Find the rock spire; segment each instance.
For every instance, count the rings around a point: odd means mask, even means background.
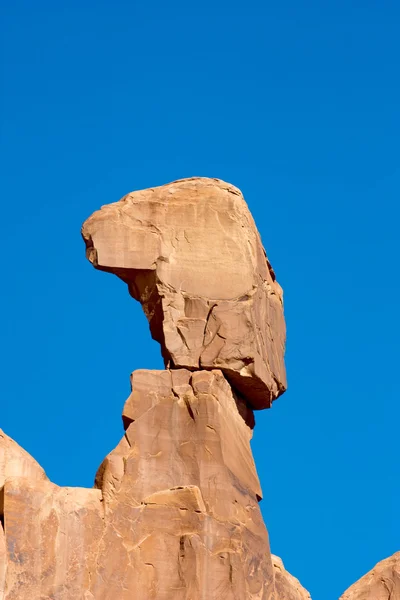
[[[136,370],[131,377],[131,393],[122,411],[125,433],[117,447],[105,458],[96,475],[93,489],[61,488],[50,482],[37,462],[4,433],[0,433],[0,600],[306,600],[310,596],[284,568],[282,561],[270,553],[268,535],[258,507],[262,494],[250,447],[254,424],[254,409],[267,408],[286,388],[284,360],[285,332],[281,290],[240,190],[217,179],[193,178],[130,194],[94,213],[82,226],[89,261],[98,269],[113,273],[127,283],[130,294],[143,305],[153,337],[160,342],[166,370]]]

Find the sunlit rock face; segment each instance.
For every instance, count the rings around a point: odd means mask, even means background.
[[[104,576],[113,590],[112,598],[120,594],[121,582],[113,577],[125,564],[123,586],[127,591],[125,598],[130,598],[133,590],[141,598],[222,598],[271,598],[274,582],[267,533],[257,504],[261,491],[250,448],[251,430],[240,415],[229,385],[220,371],[162,371],[141,371],[132,375],[132,393],[125,404],[124,415],[126,434],[121,443],[105,460],[96,477],[96,485],[102,490],[105,507],[105,530],[102,540],[102,551],[98,561],[101,577],[97,578],[93,588],[94,597],[101,597]]]
[[[127,282],[131,296],[140,301],[149,321],[153,337],[160,342],[166,365],[173,368],[204,369],[220,369],[234,388],[256,409],[265,408],[286,389],[284,360],[285,330],[282,303],[282,290],[268,261],[253,219],[241,192],[235,187],[220,180],[204,178],[192,178],[129,194],[118,202],[104,206],[85,222],[82,233],[87,246],[87,256],[96,268],[114,273]]]
[[[286,387],[283,354],[285,337],[281,290],[269,265],[252,218],[239,190],[221,181],[196,178],[134,193],[94,213],[82,227],[88,257],[96,268],[115,273],[128,283],[130,293],[143,304],[153,336],[160,341],[166,364],[165,371],[137,370],[131,375],[131,393],[125,403],[122,416],[125,432],[120,442],[98,468],[93,489],[62,488],[49,481],[41,467],[7,435],[0,433],[0,600],[306,600],[310,596],[270,552],[268,536],[258,504],[262,494],[250,446],[254,423],[253,409],[267,408]]]
[[[286,570],[281,559],[275,555],[271,555],[274,572],[274,580],[275,584],[274,591],[275,594],[274,599],[294,600],[311,600],[311,597],[307,590],[301,585],[299,581]]]
[[[400,551],[390,557],[380,562],[369,572],[354,584],[341,596],[340,600],[400,600]]]

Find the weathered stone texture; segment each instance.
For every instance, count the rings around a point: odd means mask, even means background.
[[[286,572],[281,561],[270,554],[268,535],[258,505],[262,494],[250,447],[254,424],[254,408],[266,408],[287,387],[283,360],[285,337],[281,289],[268,262],[252,218],[238,189],[221,181],[197,178],[133,193],[93,214],[82,228],[89,260],[99,269],[115,273],[128,283],[130,293],[143,304],[153,336],[160,341],[166,364],[166,371],[135,371],[131,377],[131,393],[123,408],[124,437],[105,459],[96,474],[94,489],[60,488],[49,481],[41,467],[11,439],[0,431],[0,600],[212,600],[307,600],[307,592]]]
[[[48,480],[42,468],[21,448],[10,438],[0,431],[0,489],[2,509],[2,524],[0,542],[0,555],[3,559],[0,563],[0,600],[24,600],[41,599],[69,600],[86,597],[84,592],[89,589],[90,575],[95,569],[96,549],[101,533],[103,515],[100,490],[78,488],[60,488]]]
[[[167,367],[196,369],[221,369],[234,388],[255,408],[265,408],[287,388],[284,363],[285,329],[282,306],[282,290],[268,261],[252,217],[241,193],[237,188],[220,180],[203,178],[194,178],[177,181],[167,185],[131,193],[118,202],[104,206],[85,222],[81,231],[87,247],[87,256],[96,268],[114,273],[127,283],[132,296],[141,302],[148,319],[153,337],[160,342]]]
[[[288,572],[285,568],[282,559],[274,555],[271,556],[274,571],[275,593],[274,600],[311,600],[311,597],[307,590],[301,585],[299,581]]]
[[[340,600],[400,600],[400,551],[390,557],[380,562],[369,572],[354,584],[341,596]]]
[[[96,485],[102,488],[106,503],[105,530],[98,562],[102,576],[92,590],[96,598],[103,586],[104,573],[108,573],[107,588],[117,594],[122,589],[135,590],[139,598],[181,599],[194,598],[236,599],[243,598],[269,598],[274,587],[267,532],[263,524],[257,501],[260,487],[250,449],[251,430],[240,416],[230,389],[221,372],[193,372],[179,370],[171,371],[135,372],[132,377],[132,393],[124,408],[126,435],[120,446],[106,458],[96,478]],[[115,582],[112,575],[118,564],[120,579]],[[146,374],[153,387],[145,387]],[[121,570],[122,563],[127,565],[126,570]]]
[[[48,481],[43,469],[30,455],[0,429],[0,489],[3,488],[6,480],[12,478],[24,478],[29,480]]]
[[[96,489],[60,488],[47,480],[42,470],[32,459],[31,478],[26,476],[27,454],[6,436],[0,438],[2,451],[12,456],[12,471],[3,483],[6,541],[6,600],[26,600],[33,598],[120,600],[135,598],[145,600],[192,600],[205,598],[212,600],[270,599],[274,597],[274,574],[269,550],[268,535],[262,520],[257,500],[261,492],[250,448],[251,430],[240,415],[229,385],[220,371],[148,371],[148,380],[155,391],[149,404],[143,399],[145,371],[133,374],[133,389],[124,409],[126,433],[120,444],[103,462],[96,477]]]

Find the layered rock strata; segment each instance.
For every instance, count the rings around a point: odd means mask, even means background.
[[[60,488],[48,480],[42,468],[8,436],[0,434],[0,600],[303,600],[310,596],[270,553],[268,535],[258,506],[261,490],[250,447],[254,419],[253,408],[266,408],[286,387],[283,359],[285,336],[281,291],[263,250],[257,231],[240,191],[218,180],[192,179],[132,194],[94,214],[84,225],[83,234],[89,259],[98,269],[113,272],[127,282],[132,295],[142,303],[154,337],[160,341],[167,368],[163,371],[135,371],[131,378],[131,393],[123,408],[124,437],[98,468],[94,489]]]

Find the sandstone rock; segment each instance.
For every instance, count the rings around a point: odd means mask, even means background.
[[[0,600],[24,600],[52,598],[59,600],[132,600],[247,600],[307,600],[309,596],[296,579],[286,572],[280,559],[270,556],[268,535],[262,520],[257,500],[261,493],[249,443],[253,432],[241,416],[234,396],[221,371],[176,371],[139,371],[132,375],[132,392],[124,407],[126,434],[102,464],[96,477],[96,489],[61,488],[51,483],[37,463],[6,435],[0,435],[0,453],[7,458],[2,463],[1,513],[3,526],[0,530]]]
[[[62,600],[85,597],[85,590],[89,588],[89,573],[93,571],[103,514],[100,491],[75,488],[61,488],[51,483],[37,462],[2,431],[0,437],[0,471],[1,475],[0,502],[2,526],[0,530],[0,600],[19,600],[56,598]]]
[[[147,380],[154,390],[150,403],[144,396],[145,371],[132,375],[133,389],[124,409],[126,433],[117,448],[105,459],[96,477],[96,489],[60,488],[47,480],[39,466],[32,469],[30,478],[9,473],[3,484],[5,539],[0,536],[0,556],[5,600],[28,600],[38,598],[116,600],[203,600],[270,600],[277,598],[267,532],[257,503],[261,492],[250,448],[251,430],[241,416],[229,385],[220,371],[149,371]],[[13,445],[4,435],[0,440],[2,447]]]
[[[10,511],[10,500],[7,494],[7,504],[5,501],[5,487],[7,481],[7,493],[9,490],[10,486],[10,482],[14,482],[13,490],[17,485],[29,485],[29,482],[36,482],[40,485],[48,481],[44,471],[34,459],[13,440],[0,429],[0,600],[3,600],[6,587],[7,557],[7,549],[5,533],[5,510],[7,510],[7,523],[17,522]],[[18,550],[16,546],[11,543],[11,550],[14,555],[18,556]]]
[[[193,372],[182,371],[139,371],[132,375],[132,392],[124,408],[127,442],[108,456],[96,479],[96,485],[107,491],[105,531],[97,561],[103,577],[96,580],[91,590],[96,599],[106,582],[111,597],[129,598],[134,589],[138,598],[177,599],[224,599],[271,598],[274,584],[267,533],[262,521],[257,499],[261,492],[249,444],[252,432],[241,417],[228,384],[220,371]],[[117,567],[121,577],[117,580],[112,576]],[[153,393],[145,383],[146,377],[152,385]],[[127,590],[126,597],[120,589]]]
[[[285,339],[281,289],[268,262],[253,221],[240,191],[222,181],[196,178],[128,195],[120,202],[102,208],[84,223],[83,232],[89,258],[97,268],[117,274],[128,284],[130,293],[143,304],[153,336],[160,341],[166,364],[166,371],[137,371],[131,375],[131,393],[123,409],[124,436],[97,471],[94,489],[62,488],[50,482],[41,467],[12,440],[0,431],[0,600],[260,600],[304,600],[310,596],[286,571],[278,558],[271,559],[268,536],[258,504],[262,494],[250,447],[254,424],[253,408],[266,408],[286,387],[283,358]]]
[[[44,470],[40,466],[30,455],[13,440],[0,429],[0,491],[4,486],[6,479],[13,478],[26,478],[30,480],[47,480]]]
[[[340,600],[400,600],[400,551],[392,556],[380,562],[369,572],[354,584],[341,596]]]
[[[174,182],[164,186],[131,193],[118,202],[104,206],[85,222],[81,231],[87,247],[87,256],[96,268],[116,274],[127,283],[131,295],[141,302],[148,319],[153,337],[160,342],[166,365],[172,368],[205,369],[220,368],[234,388],[256,409],[265,408],[286,389],[284,361],[285,331],[282,304],[282,290],[268,261],[252,217],[240,191],[235,187],[220,180],[203,178],[194,178]]]
[[[274,570],[275,592],[275,596],[276,600],[311,600],[311,597],[307,590],[301,586],[300,582],[285,569],[282,559],[274,555],[271,555],[272,562]]]
[[[90,578],[96,567],[97,550],[102,531],[103,515],[100,491],[75,488],[61,488],[49,482],[12,479],[6,481],[4,489],[4,517],[6,548],[6,571],[5,600],[19,600],[56,598],[62,600],[86,598],[85,594],[90,588]]]

